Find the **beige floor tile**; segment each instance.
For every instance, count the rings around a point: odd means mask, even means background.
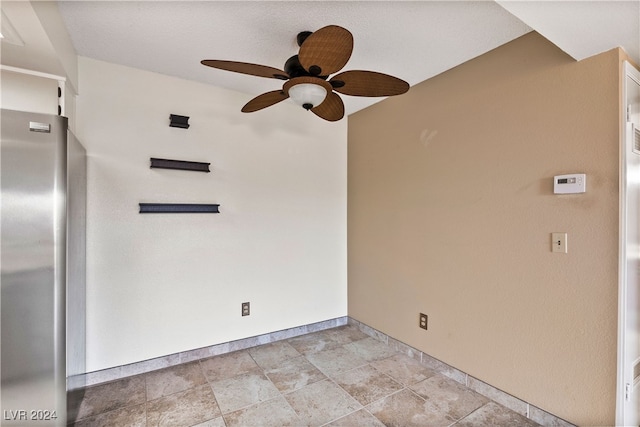
[[[301,388],[309,384],[326,379],[326,376],[321,372],[304,357],[300,356],[284,361],[280,366],[265,371],[266,376],[271,380],[281,393],[287,393]]]
[[[309,353],[306,355],[307,359],[326,375],[330,377],[342,372],[367,364],[367,361],[351,351],[350,351],[343,346],[332,349],[313,353]]]
[[[538,426],[538,424],[531,420],[494,402],[490,402],[455,424],[455,427],[472,427],[481,426],[506,427],[519,426],[517,427]]]
[[[340,342],[337,340],[335,335],[331,334],[327,331],[323,331],[288,339],[287,342],[301,354],[308,354],[335,348],[344,344],[346,342]]]
[[[368,336],[367,338],[343,345],[345,348],[353,352],[364,359],[369,362],[380,360],[393,356],[397,353],[382,342]]]
[[[219,417],[214,419],[206,421],[202,423],[192,426],[193,427],[226,427],[225,421],[224,421],[223,417]]]
[[[78,408],[77,427],[127,426],[216,427],[247,426],[372,426],[453,426],[459,427],[492,426],[537,426],[522,415],[492,401],[475,391],[435,371],[433,367],[395,351],[384,343],[369,336],[352,324],[184,364],[67,393],[70,408]],[[438,366],[445,365],[433,358]]]
[[[273,343],[267,344],[252,348],[248,350],[249,353],[258,365],[263,369],[269,369],[277,366],[287,360],[301,355],[295,348],[285,341],[280,341]]]
[[[363,405],[367,405],[372,402],[395,393],[403,388],[401,384],[395,381],[390,377],[380,372],[368,365],[361,367],[338,374],[334,379],[340,386]]]
[[[330,339],[341,344],[346,344],[350,342],[361,340],[369,337],[370,336],[361,331],[356,327],[352,325],[346,325],[339,327],[335,328],[325,331]]]
[[[164,426],[168,427],[183,426],[190,426],[214,419],[222,415],[217,404],[213,393],[209,385],[204,385],[147,402],[147,427]]]
[[[283,397],[279,397],[247,407],[241,410],[230,413],[224,416],[227,427],[245,427],[249,426],[256,427],[276,427],[299,426],[303,424],[295,412]]]
[[[117,426],[140,427],[146,427],[146,413],[145,404],[138,404],[140,405],[126,407],[103,413],[92,417],[86,418],[72,425],[75,427],[98,427]]]
[[[244,350],[200,360],[199,362],[206,377],[210,382],[227,379],[239,375],[251,372],[259,372],[260,368],[248,352]]]
[[[528,411],[526,402],[519,399],[493,386],[473,377],[468,375],[465,382],[470,389],[479,393],[493,401],[518,413],[521,415],[526,416]]]
[[[206,379],[198,362],[191,362],[152,372],[146,374],[146,386],[147,400],[154,400],[161,397],[201,385],[206,383]]]
[[[369,413],[366,409],[362,409],[332,422],[325,427],[385,427],[385,425],[379,420]]]
[[[532,405],[529,405],[529,413],[528,418],[539,424],[549,427],[576,427],[572,424]]]
[[[226,414],[260,402],[267,401],[280,395],[274,384],[261,372],[252,372],[226,379],[212,382],[211,386],[223,414]]]
[[[391,376],[392,378],[406,386],[409,386],[431,377],[436,374],[436,372],[424,366],[418,361],[403,354],[395,354],[394,356],[370,363],[371,365],[379,371]]]
[[[461,419],[482,406],[489,401],[487,398],[473,391],[451,379],[438,374],[431,377],[410,387],[412,390],[425,399],[428,405],[431,410],[445,415],[452,422]]]
[[[135,376],[103,384],[90,387],[85,390],[83,399],[79,406],[77,420],[106,412],[126,406],[131,406],[145,402],[145,380],[143,376]]]
[[[308,425],[317,426],[324,424],[360,409],[362,406],[352,397],[337,385],[329,380],[323,380],[312,384],[288,394],[284,395],[286,399],[304,423]]]
[[[445,415],[432,411],[426,401],[408,389],[405,389],[399,392],[385,398],[377,401],[367,406],[367,410],[380,420],[388,427],[424,427],[449,426],[451,423]]]

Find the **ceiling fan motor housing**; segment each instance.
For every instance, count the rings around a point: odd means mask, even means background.
[[[298,55],[294,55],[287,60],[284,66],[284,71],[288,74],[290,78],[305,76],[309,75],[305,69],[304,69],[300,63]]]
[[[319,75],[321,68],[317,66],[311,66],[309,71],[305,70],[305,68],[300,63],[298,55],[294,55],[287,60],[284,66],[284,71],[292,78],[306,76],[311,76],[319,78],[326,80],[329,76],[323,76]]]
[[[309,36],[313,33],[309,31],[304,31],[297,34],[297,43],[300,48],[304,42],[307,38]]]

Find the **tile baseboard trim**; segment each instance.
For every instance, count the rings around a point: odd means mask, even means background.
[[[346,325],[348,324],[348,316],[340,317],[318,322],[246,338],[172,354],[129,364],[67,377],[67,390],[70,391],[86,387],[117,380],[127,377],[141,374],[189,362],[224,354],[307,334]]]
[[[468,387],[480,394],[544,426],[553,427],[576,427],[574,425],[561,418],[554,415],[478,379],[421,351],[391,337],[351,317],[348,317],[348,324],[356,327],[364,333],[386,344],[391,348],[408,356],[418,361],[423,365]]]

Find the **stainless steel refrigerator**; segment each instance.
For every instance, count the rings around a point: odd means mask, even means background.
[[[66,376],[84,373],[85,323],[85,220],[86,198],[86,151],[68,129],[67,117],[20,112],[2,109],[0,113],[1,122],[0,179],[1,194],[0,229],[0,269],[1,385],[0,390],[1,426],[66,425]]]

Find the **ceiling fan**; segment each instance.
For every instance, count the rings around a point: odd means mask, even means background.
[[[298,34],[297,41],[300,48],[298,53],[287,60],[283,70],[267,66],[249,63],[223,60],[201,60],[202,64],[214,68],[262,77],[286,80],[282,89],[268,92],[253,98],[242,108],[242,112],[255,112],[290,98],[297,104],[328,121],[339,121],[344,115],[344,103],[337,93],[354,96],[377,97],[399,95],[408,91],[410,85],[401,79],[379,72],[355,70],[342,72],[330,78],[328,77],[342,69],[350,58],[353,48],[353,36],[347,29],[331,24],[313,32],[306,31]]]

